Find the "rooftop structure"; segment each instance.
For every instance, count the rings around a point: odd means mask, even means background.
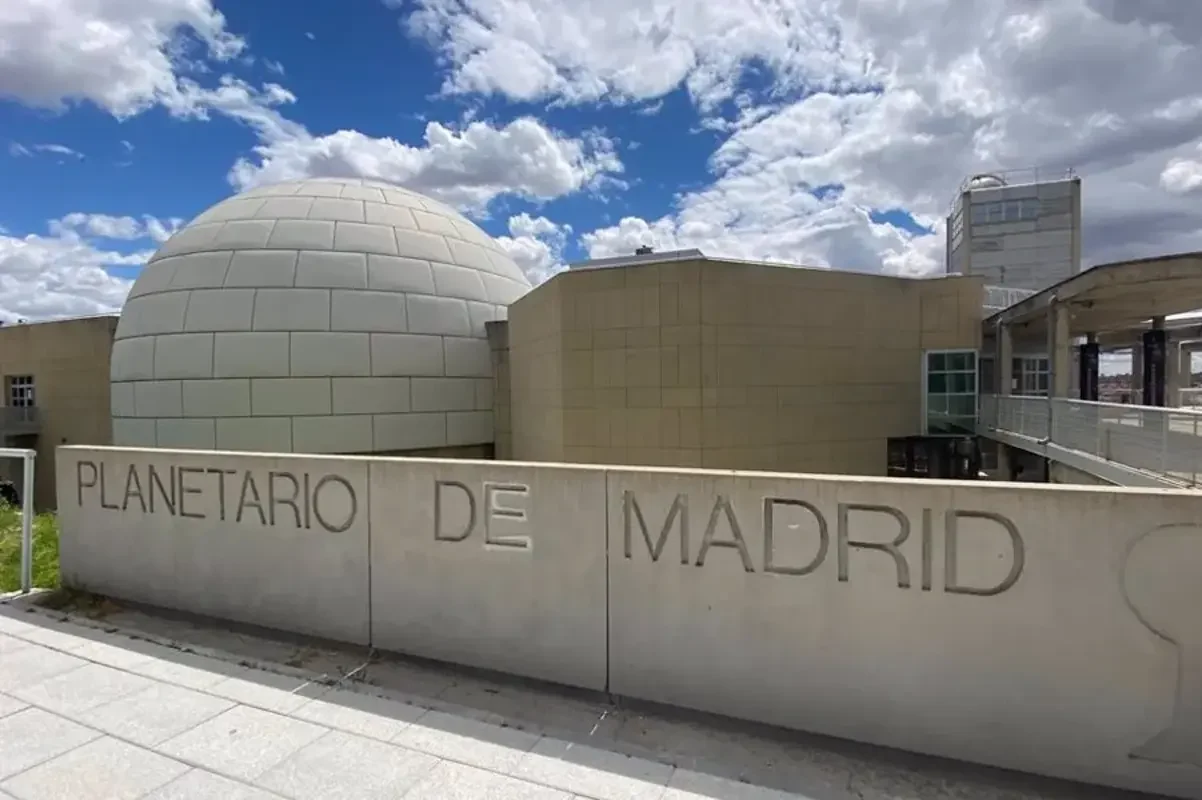
[[[489,455],[493,439],[492,370],[484,324],[504,317],[508,305],[531,289],[522,271],[489,236],[449,206],[390,184],[353,179],[311,179],[260,187],[218,203],[167,240],[139,276],[123,310],[112,354],[113,442],[124,445],[292,452],[393,453],[417,451]]]
[[[1010,289],[1037,291],[1079,272],[1081,255],[1081,183],[1071,170],[1055,171],[1030,169],[975,175],[963,181],[952,204],[947,221],[947,273],[982,275],[987,285]]]

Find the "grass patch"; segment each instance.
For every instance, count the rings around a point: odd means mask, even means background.
[[[52,513],[45,513],[35,516],[33,528],[33,586],[40,588],[58,588],[60,584],[59,567],[59,531],[57,517]],[[20,590],[20,573],[22,523],[20,510],[0,501],[0,592]]]

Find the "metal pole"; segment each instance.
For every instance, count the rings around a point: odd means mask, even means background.
[[[22,594],[28,594],[32,589],[32,563],[33,539],[32,535],[34,511],[34,477],[35,455],[34,451],[28,451],[23,458],[22,516],[21,588]]]

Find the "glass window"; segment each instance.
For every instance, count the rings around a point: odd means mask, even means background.
[[[26,408],[35,406],[35,390],[33,376],[25,375],[23,376],[8,376],[6,380],[7,385],[8,403],[9,407],[19,407]]]
[[[975,433],[977,415],[978,391],[978,353],[971,350],[951,350],[947,351],[931,351],[926,354],[925,359],[924,434],[932,435],[962,435]]]

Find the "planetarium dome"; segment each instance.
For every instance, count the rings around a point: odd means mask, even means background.
[[[137,278],[122,313],[111,353],[113,442],[120,446],[325,453],[392,453],[483,445],[493,442],[492,367],[484,323],[505,318],[507,306],[532,288],[522,272],[488,235],[450,207],[394,185],[358,179],[309,179],[259,187],[214,205],[166,241]]]

